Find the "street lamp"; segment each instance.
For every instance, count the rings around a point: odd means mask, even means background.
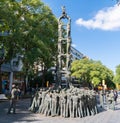
[[[2,93],[2,69],[1,71],[2,68],[1,67],[4,60],[4,53],[5,55],[3,44],[2,44],[0,48],[0,93]]]

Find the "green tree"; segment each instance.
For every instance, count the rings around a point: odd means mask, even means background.
[[[100,84],[102,84],[102,80],[106,80],[105,81],[108,86],[110,84],[108,84],[110,80],[113,81],[113,72],[103,65],[102,64],[100,61],[96,61],[86,58],[83,59],[74,61],[71,66],[71,76],[72,76],[76,77],[79,81],[79,82],[89,86],[89,85],[94,84],[92,85],[96,86]]]
[[[6,50],[6,58],[5,56],[6,61],[8,61],[14,57],[18,53],[24,56],[23,59],[25,76],[28,76],[29,72],[34,69],[33,68],[35,62],[39,63],[40,62],[44,63],[44,68],[47,69],[52,65],[56,54],[57,31],[57,20],[48,6],[44,5],[44,3],[39,0],[5,0],[7,1],[1,0],[0,3],[0,19],[2,19],[4,26],[1,27],[3,28],[0,28],[2,32],[8,31],[9,32],[8,36],[2,37],[0,37],[0,40],[3,40],[4,46]]]
[[[116,83],[120,84],[120,66],[119,64],[116,68],[116,73],[114,79],[115,83]]]

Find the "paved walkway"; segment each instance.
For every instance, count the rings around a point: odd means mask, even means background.
[[[120,98],[118,101],[118,105],[117,103],[116,108],[113,112],[113,110],[109,110],[101,112],[102,113],[97,114],[94,116],[89,116],[82,118],[70,118],[54,117],[46,117],[42,115],[38,114],[35,114],[28,111],[29,105],[30,105],[30,101],[29,99],[25,99],[23,100],[19,100],[17,104],[17,107],[16,114],[7,114],[7,110],[8,110],[9,103],[8,101],[2,102],[0,102],[0,123],[29,123],[27,122],[32,123],[57,123],[55,122],[60,123],[120,123]]]

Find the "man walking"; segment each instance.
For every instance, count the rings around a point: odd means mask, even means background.
[[[12,86],[11,95],[10,106],[8,110],[8,114],[10,114],[13,108],[13,114],[17,113],[15,112],[16,110],[16,104],[18,93],[18,91],[14,83]]]

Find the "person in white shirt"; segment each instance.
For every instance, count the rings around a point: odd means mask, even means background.
[[[11,95],[10,106],[8,110],[8,114],[10,114],[13,109],[13,114],[17,113],[16,112],[16,104],[18,93],[18,91],[14,83],[12,86]]]

